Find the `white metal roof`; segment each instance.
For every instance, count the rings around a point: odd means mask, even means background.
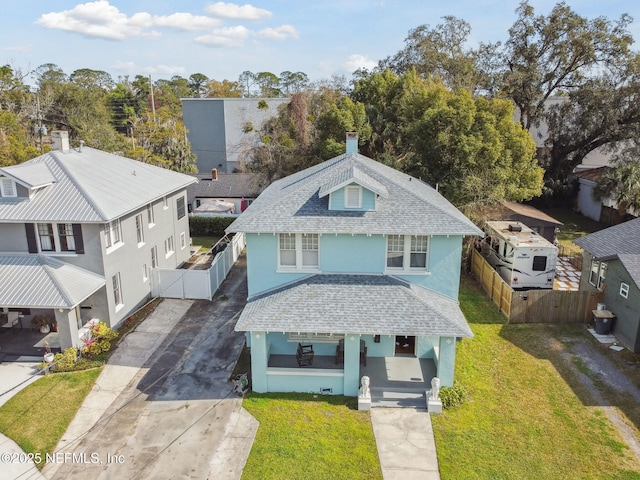
[[[194,177],[87,147],[62,151],[53,151],[19,165],[4,168],[0,171],[15,178],[28,172],[33,182],[39,175],[42,181],[44,169],[36,165],[44,164],[56,181],[50,185],[36,190],[29,199],[25,198],[0,199],[0,222],[36,222],[40,221],[89,223],[110,221],[160,198],[177,191],[196,181]]]
[[[26,255],[0,255],[0,276],[3,280],[0,284],[0,306],[14,308],[73,308],[79,304],[100,288],[105,285],[105,280],[102,276],[59,260],[50,256]]]

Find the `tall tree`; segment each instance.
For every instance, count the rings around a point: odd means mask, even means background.
[[[602,200],[606,198],[611,198],[617,205],[619,211],[623,214],[628,211],[636,216],[640,215],[640,162],[638,155],[638,148],[634,147],[627,153],[632,153],[632,157],[624,157],[615,162],[612,168],[605,172],[593,192],[595,200]]]
[[[547,16],[535,15],[533,7],[526,0],[521,2],[516,12],[518,17],[510,30],[503,54],[505,71],[503,80],[505,93],[517,105],[520,122],[527,129],[537,125],[545,113],[545,102],[551,95],[574,91],[600,71],[616,67],[625,62],[627,53],[633,40],[627,29],[632,19],[625,13],[614,23],[603,17],[589,20],[577,14],[565,2],[557,3]]]
[[[205,87],[206,91],[206,96],[210,98],[237,98],[242,97],[243,91],[243,87],[237,82],[230,81],[226,79],[221,82],[213,80],[208,81]]]
[[[206,96],[207,90],[207,85],[209,81],[208,77],[201,73],[196,73],[189,76],[189,88],[191,92],[191,97],[200,98]]]
[[[468,41],[472,26],[465,21],[452,16],[444,16],[444,23],[439,24],[432,28],[428,25],[422,25],[410,31],[405,41],[405,48],[396,54],[381,61],[378,66],[378,72],[388,69],[399,75],[414,69],[422,78],[436,77],[450,88],[463,88],[473,92],[479,89],[489,90],[488,77],[481,68],[494,53],[495,47],[481,44],[478,49],[468,48]]]

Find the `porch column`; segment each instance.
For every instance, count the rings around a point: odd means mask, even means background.
[[[439,351],[437,367],[437,375],[440,380],[441,386],[453,386],[456,349],[456,341],[455,337],[440,337],[439,346]]]
[[[252,376],[251,380],[252,384],[252,390],[259,393],[264,393],[268,391],[268,384],[266,372],[268,360],[268,348],[266,339],[267,335],[266,332],[258,332],[252,331],[250,333],[251,362]]]
[[[78,321],[76,313],[77,309],[55,309],[54,312],[56,321],[58,325],[58,335],[60,346],[63,351],[74,346],[81,346],[78,334],[78,326],[77,328]]]
[[[360,334],[346,334],[344,341],[344,396],[357,396],[358,394],[360,379]]]

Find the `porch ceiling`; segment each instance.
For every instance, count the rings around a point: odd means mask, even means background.
[[[4,279],[0,284],[0,305],[5,307],[18,308],[72,308],[79,304],[100,288],[105,285],[105,280],[102,276],[51,257],[42,255],[0,255],[0,278]]]
[[[320,274],[311,276],[252,298],[248,302],[235,327],[236,331],[311,332],[334,333],[387,334],[469,337],[473,335],[456,301],[433,291],[391,276],[371,275]]]

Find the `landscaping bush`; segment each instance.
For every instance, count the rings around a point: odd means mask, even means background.
[[[111,347],[111,341],[118,337],[118,333],[107,326],[105,322],[99,322],[91,327],[91,336],[87,339],[82,339],[85,345],[82,349],[82,353],[90,357],[94,357],[109,351]]]
[[[205,217],[190,215],[189,219],[190,237],[219,237],[221,238],[225,236],[225,229],[233,222],[234,218],[230,217]]]
[[[443,408],[451,408],[460,404],[463,403],[466,392],[464,388],[458,384],[454,383],[453,387],[443,387],[440,389],[439,396],[442,402]]]

